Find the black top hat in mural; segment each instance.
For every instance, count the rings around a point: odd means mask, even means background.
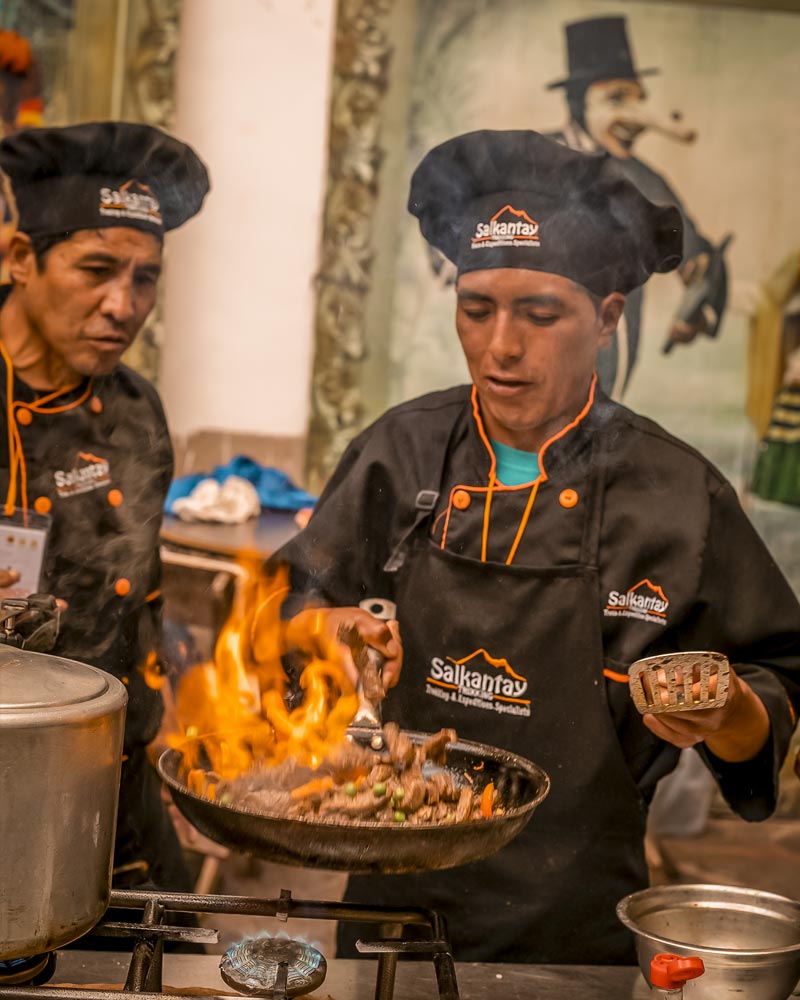
[[[548,83],[547,90],[573,85],[586,87],[597,81],[615,79],[632,79],[660,72],[657,68],[636,69],[627,35],[626,19],[622,16],[607,16],[586,19],[569,23],[565,26],[569,77]]]

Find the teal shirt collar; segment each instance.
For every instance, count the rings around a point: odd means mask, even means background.
[[[540,471],[537,453],[519,450],[491,440],[491,445],[496,458],[496,475],[500,483],[505,486],[515,486],[527,484],[538,478]]]

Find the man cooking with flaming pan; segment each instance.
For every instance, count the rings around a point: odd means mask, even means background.
[[[153,385],[119,361],[155,305],[164,234],[197,214],[209,187],[206,169],[191,147],[149,126],[117,121],[23,131],[0,142],[0,166],[11,181],[20,221],[7,251],[12,283],[0,291],[0,410],[6,430],[0,450],[0,498],[3,502],[0,547],[0,597],[23,596],[38,588],[66,603],[53,653],[100,667],[124,681],[129,695],[114,866],[125,885],[153,882],[165,888],[188,889],[179,845],[160,800],[160,787],[145,750],[156,733],[163,713],[157,664],[161,620],[159,534],[164,501],[173,471],[172,449],[161,403]]]
[[[615,330],[628,292],[681,262],[681,220],[676,208],[652,204],[620,174],[608,155],[584,155],[527,130],[463,134],[430,151],[412,177],[409,206],[427,240],[457,264],[456,328],[473,382],[394,407],[350,444],[306,528],[275,556],[289,564],[294,589],[321,604],[329,635],[351,623],[386,657],[387,696],[383,714],[407,728],[431,732],[453,726],[460,737],[508,748],[544,766],[553,788],[527,829],[495,857],[468,866],[423,875],[351,878],[348,899],[435,907],[447,917],[456,956],[463,961],[615,963],[634,960],[630,938],[615,916],[615,903],[648,880],[643,850],[646,811],[658,780],[674,768],[681,748],[696,746],[733,808],[748,820],[764,819],[774,810],[778,769],[786,753],[800,696],[800,606],[744,514],[730,485],[703,457],[650,421],[609,400],[597,387],[594,358]],[[735,666],[725,707],[668,715],[639,715],[628,692],[627,666],[658,651],[720,650]],[[362,600],[379,597],[396,602],[398,622],[387,625],[357,607]]]

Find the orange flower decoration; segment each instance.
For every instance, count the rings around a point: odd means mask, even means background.
[[[15,74],[22,75],[28,71],[33,61],[31,49],[29,42],[13,31],[5,30],[0,30],[0,67]]]

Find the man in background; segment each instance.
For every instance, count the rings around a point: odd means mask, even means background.
[[[118,884],[155,884],[165,888],[189,889],[178,842],[160,800],[160,785],[145,752],[158,729],[162,711],[159,653],[161,621],[159,534],[164,500],[173,473],[172,447],[161,403],[153,385],[120,362],[156,303],[164,234],[197,214],[210,185],[206,169],[192,148],[149,126],[120,122],[101,122],[61,128],[28,129],[0,141],[0,165],[12,185],[20,222],[7,251],[12,284],[0,292],[0,405],[9,431],[0,447],[0,496],[4,531],[0,540],[0,567],[16,573],[11,542],[15,530],[36,531],[43,562],[28,585],[66,603],[53,653],[97,666],[119,678],[127,686],[128,700],[115,861]]]

